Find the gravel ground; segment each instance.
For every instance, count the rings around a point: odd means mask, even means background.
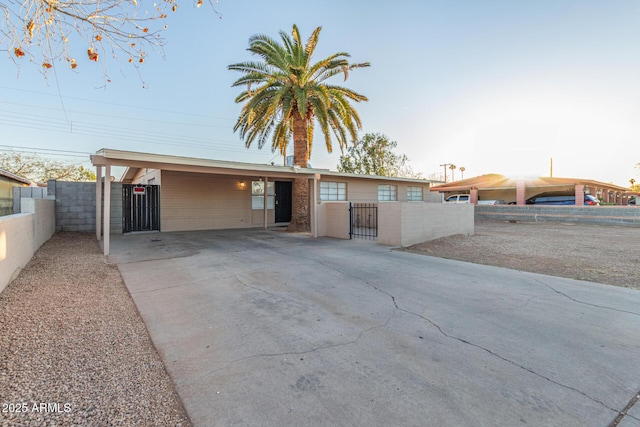
[[[84,426],[189,426],[189,421],[171,381],[116,267],[105,263],[94,235],[81,233],[58,233],[39,250],[21,273],[0,295],[0,425],[7,426],[79,425]]]
[[[604,226],[546,222],[530,223],[515,223],[485,220],[475,222],[475,235],[469,236],[457,235],[411,246],[403,249],[410,252],[537,273],[640,289],[640,228],[619,226]]]

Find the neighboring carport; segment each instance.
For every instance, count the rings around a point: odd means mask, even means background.
[[[502,200],[524,206],[528,198],[544,193],[582,196],[589,194],[602,200],[606,203],[625,205],[631,192],[626,188],[609,183],[605,183],[593,180],[576,178],[548,177],[530,178],[515,178],[497,174],[488,174],[431,187],[431,192],[441,192],[445,198],[450,195],[460,193],[469,194],[473,204],[480,200]],[[582,204],[583,197],[576,197],[576,204]]]

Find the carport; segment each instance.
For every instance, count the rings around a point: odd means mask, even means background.
[[[486,174],[433,187],[430,191],[443,193],[445,198],[453,194],[459,193],[470,194],[471,201],[476,204],[478,200],[504,200],[508,202],[514,202],[518,205],[525,205],[527,199],[542,193],[554,193],[570,195],[577,195],[577,205],[583,204],[581,195],[590,194],[602,200],[606,203],[611,203],[619,205],[625,205],[630,194],[629,189],[612,184],[588,179],[555,177],[523,178],[513,178],[498,174]]]
[[[312,187],[313,200],[317,200],[318,182],[322,172],[329,172],[320,170],[281,166],[253,164],[145,153],[141,153],[108,149],[103,149],[91,156],[92,163],[96,168],[96,236],[98,240],[103,239],[104,256],[110,253],[111,190],[109,185],[103,186],[103,177],[111,177],[112,167],[129,167],[125,176],[125,182],[131,182],[138,171],[165,171],[177,173],[205,175],[217,180],[224,179],[228,182],[232,182],[236,190],[241,191],[250,190],[249,186],[252,181],[264,182],[264,188],[267,188],[269,183],[278,180],[290,181],[301,176],[307,177]],[[311,234],[317,238],[317,211],[315,202],[311,207]],[[269,224],[268,214],[270,208],[265,201],[263,209],[260,227],[267,229]],[[248,228],[245,222],[237,225],[223,224],[220,228]],[[176,211],[180,211],[180,207],[174,207]],[[248,226],[255,227],[255,223]],[[190,191],[186,187],[184,191]],[[232,211],[233,207],[228,210]]]

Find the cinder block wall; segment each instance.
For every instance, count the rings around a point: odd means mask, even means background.
[[[71,182],[49,181],[48,186],[48,197],[55,197],[56,203],[56,231],[89,232],[95,232],[96,226],[96,184],[92,182]],[[122,234],[122,183],[112,182],[111,187],[111,218],[110,222],[111,234]],[[104,198],[104,190],[102,193]]]
[[[476,205],[475,210],[475,219],[482,219],[506,221],[541,222],[567,222],[585,224],[616,225],[640,227],[640,207],[630,206],[556,206],[526,205],[522,206],[510,205]]]

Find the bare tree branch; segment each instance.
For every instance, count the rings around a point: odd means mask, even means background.
[[[75,69],[84,55],[91,61],[102,62],[106,74],[105,56],[109,51],[115,60],[124,60],[136,67],[143,63],[150,51],[162,53],[165,42],[162,34],[167,28],[168,13],[177,12],[179,4],[177,0],[159,0],[155,3],[131,0],[0,0],[0,50],[4,50],[19,68],[25,59],[41,67],[44,73],[53,66],[54,61],[66,62],[70,68]],[[204,0],[195,0],[195,6],[199,7]],[[208,0],[215,14],[220,17],[213,4]]]

